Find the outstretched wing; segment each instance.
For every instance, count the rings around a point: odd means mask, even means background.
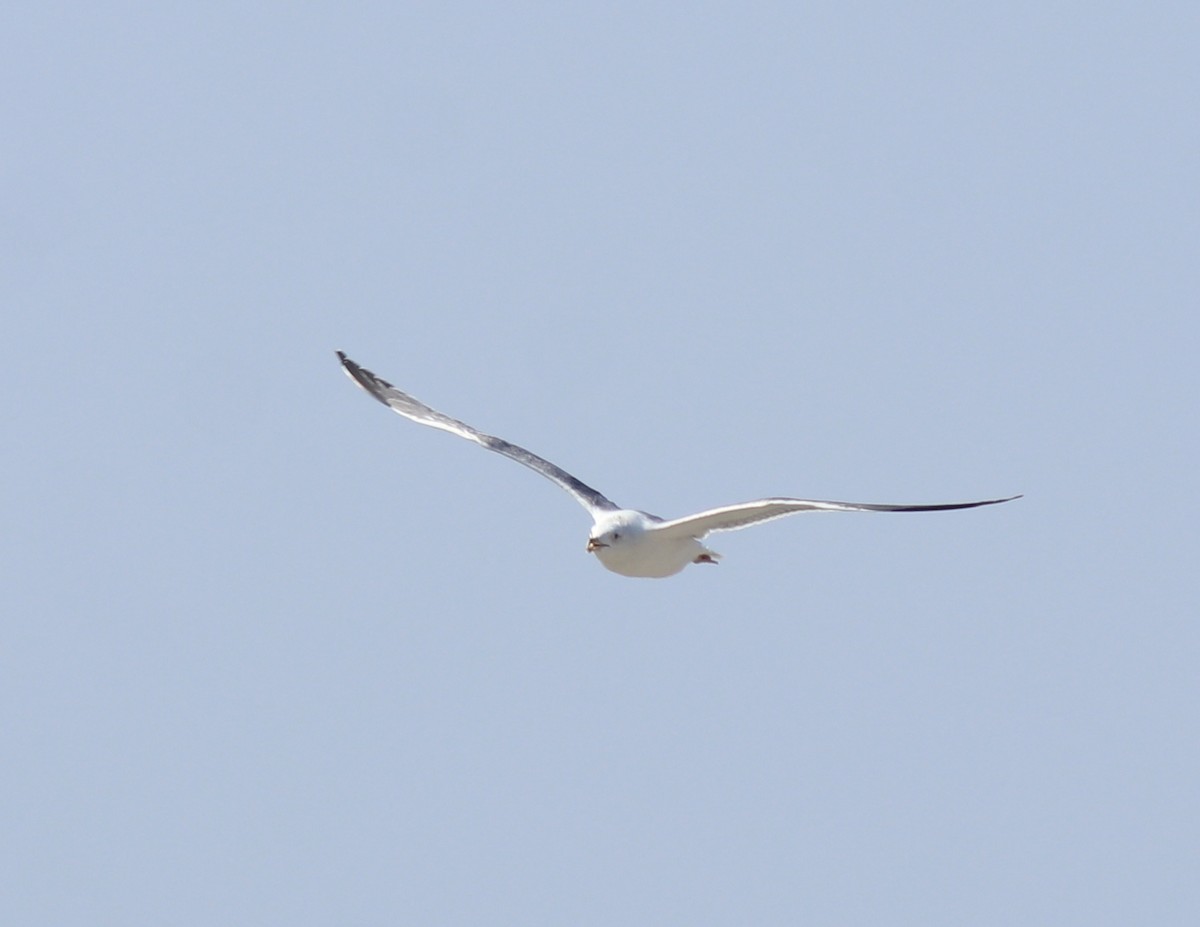
[[[590,513],[616,510],[620,508],[600,493],[557,466],[525,449],[499,438],[482,433],[462,422],[440,413],[400,390],[347,357],[342,351],[336,352],[347,374],[361,387],[379,401],[398,413],[416,422],[446,431],[467,439],[529,467],[555,483],[572,495]]]
[[[701,538],[711,532],[735,530],[757,523],[809,511],[917,512],[963,509],[1002,503],[1022,497],[1018,495],[1008,498],[961,503],[918,505],[875,504],[781,498],[771,498],[727,506],[660,523],[654,526],[652,531],[670,536]]]

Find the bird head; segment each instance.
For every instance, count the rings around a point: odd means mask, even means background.
[[[587,545],[587,551],[591,553],[620,546],[645,531],[645,516],[638,512],[628,511],[614,512],[593,526]]]

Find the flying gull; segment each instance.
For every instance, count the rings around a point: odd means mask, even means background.
[[[525,449],[497,437],[487,435],[462,422],[438,412],[369,371],[340,352],[336,352],[346,373],[371,396],[401,415],[421,424],[448,431],[525,465],[561,487],[586,509],[594,521],[585,550],[595,554],[605,568],[625,576],[658,578],[676,574],[690,564],[715,564],[720,555],[700,543],[709,533],[739,529],[757,523],[808,511],[918,512],[963,509],[1004,503],[1021,496],[961,503],[914,505],[854,503],[773,497],[713,509],[669,521],[639,510],[625,509],[554,464]]]

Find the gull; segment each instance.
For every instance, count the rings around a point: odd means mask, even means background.
[[[700,543],[709,533],[733,530],[802,512],[823,511],[913,512],[964,509],[999,504],[1021,496],[960,503],[905,505],[844,502],[775,497],[729,505],[670,520],[638,510],[622,508],[563,469],[524,448],[479,431],[428,406],[369,371],[338,350],[337,355],[347,375],[370,395],[397,413],[417,423],[450,432],[529,467],[562,488],[585,508],[594,521],[586,547],[608,570],[629,577],[661,578],[677,574],[690,564],[716,564],[721,555]]]

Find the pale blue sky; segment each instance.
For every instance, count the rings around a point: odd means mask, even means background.
[[[1196,487],[1200,97],[1194,4],[972,4],[25,4],[4,13],[1,275],[5,344],[4,614],[0,644],[0,921],[21,925],[630,924],[1192,924],[1200,904]],[[950,501],[1026,492],[1018,504],[946,515],[810,515],[712,539],[725,562],[658,582],[612,576],[584,553],[588,519],[569,497],[516,465],[385,413],[338,372],[336,347],[443,410],[546,455],[619,502],[669,516],[769,494],[886,502]]]

